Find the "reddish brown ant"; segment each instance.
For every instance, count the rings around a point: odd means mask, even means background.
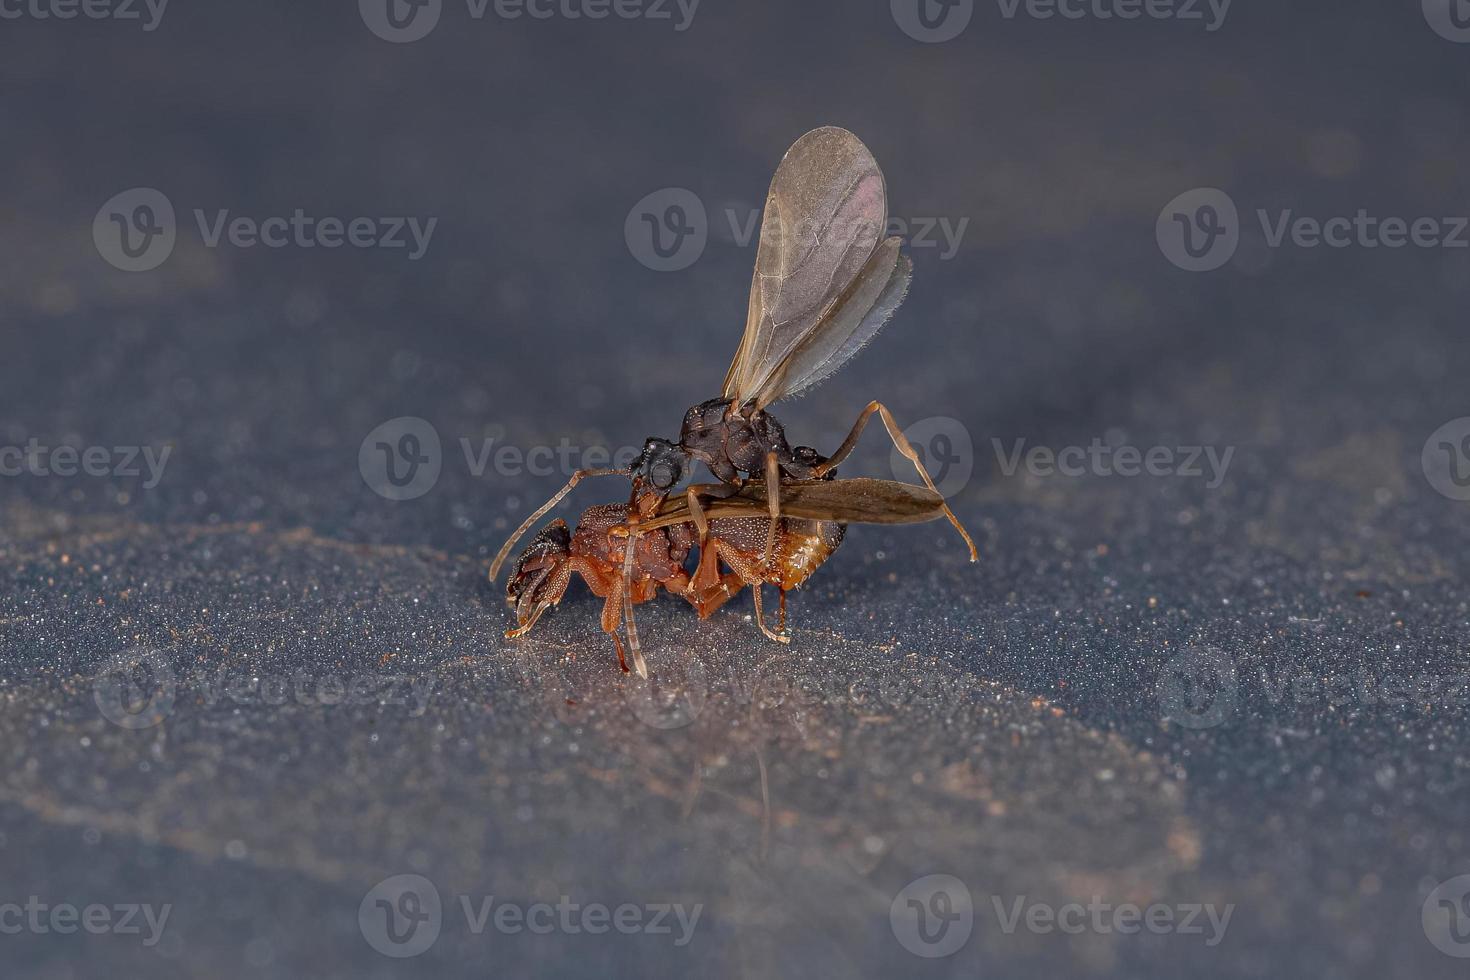
[[[863,410],[846,439],[829,459],[806,447],[790,447],[780,423],[765,410],[773,402],[804,391],[831,375],[869,342],[902,302],[911,278],[912,262],[899,251],[900,237],[882,237],[888,221],[884,176],[870,152],[855,135],[839,127],[823,127],[804,134],[785,154],[769,187],[751,290],[746,329],[719,396],[688,409],[677,442],[651,437],[629,469],[577,470],[563,489],[528,517],[494,557],[489,577],[495,579],[516,541],[585,477],[619,474],[632,478],[631,506],[645,491],[665,496],[684,480],[694,460],[705,464],[720,483],[688,485],[684,494],[700,541],[708,535],[704,501],[729,496],[752,477],[775,489],[768,497],[768,558],[783,506],[783,483],[827,477],[851,452],[870,417],[878,413],[897,449],[911,461],[929,490],[938,492],[918,455],[886,407],[874,400]],[[946,503],[941,510],[963,537],[973,562],[977,558],[975,544]]]
[[[892,481],[856,479],[788,483],[780,489],[786,502],[772,548],[768,541],[769,512],[764,483],[751,481],[733,495],[713,501],[705,513],[706,540],[692,577],[684,564],[698,538],[686,497],[664,500],[657,492],[644,492],[633,505],[604,505],[587,508],[573,532],[561,518],[541,530],[517,560],[507,586],[507,599],[516,612],[518,626],[505,634],[516,638],[530,631],[548,607],[559,604],[573,576],[580,574],[594,594],[604,599],[602,630],[613,637],[621,666],[628,669],[623,645],[616,632],[626,618],[629,650],[639,675],[648,676],[633,619],[633,605],[650,600],[662,589],[685,598],[704,619],[749,585],[753,590],[757,623],[768,636],[784,642],[786,638],[767,629],[762,615],[761,585],[776,585],[780,595],[780,626],[785,627],[786,592],[803,584],[843,541],[847,523],[915,523],[939,518],[945,511],[942,497],[925,489]]]

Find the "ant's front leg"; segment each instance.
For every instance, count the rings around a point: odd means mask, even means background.
[[[764,570],[768,566],[775,549],[776,537],[781,514],[780,505],[781,469],[776,452],[768,452],[766,456],[765,469],[765,484],[770,520],[766,542],[761,558],[761,566]]]
[[[738,492],[740,486],[726,483],[690,484],[686,491],[686,498],[691,517],[698,534],[698,544],[702,555],[706,548],[709,530],[708,521],[700,501],[701,497],[712,500],[724,499]]]

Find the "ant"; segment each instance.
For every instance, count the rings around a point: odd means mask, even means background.
[[[583,478],[610,475],[629,476],[632,486],[625,518],[630,525],[642,519],[643,511],[665,501],[697,462],[704,463],[719,483],[690,483],[682,494],[702,554],[712,534],[708,509],[758,480],[765,486],[766,540],[758,559],[762,568],[775,557],[787,490],[794,483],[826,480],[851,453],[870,418],[878,414],[897,450],[914,464],[927,489],[938,498],[937,487],[888,408],[876,400],[869,403],[835,453],[826,458],[810,447],[790,446],[781,423],[766,410],[773,402],[804,392],[839,369],[874,337],[902,302],[912,277],[912,261],[901,253],[899,236],[882,237],[888,222],[884,176],[867,147],[854,134],[835,126],[806,132],[786,153],[772,178],[764,211],[745,331],[719,397],[696,404],[685,413],[678,441],[650,437],[628,469],[585,469],[574,472],[566,485],[522,523],[493,559],[489,577],[495,581],[515,542],[563,499]],[[974,541],[941,496],[938,507],[963,538],[973,561],[979,558]],[[630,593],[634,560],[631,533],[625,547],[623,593]]]
[[[785,629],[787,592],[802,585],[842,544],[848,523],[915,523],[939,518],[943,512],[943,498],[922,488],[892,481],[866,479],[830,480],[786,484],[786,511],[778,521],[774,550],[768,545],[766,485],[751,481],[733,495],[714,501],[705,515],[706,539],[692,576],[684,565],[699,538],[685,497],[666,500],[655,491],[647,491],[633,504],[598,505],[584,511],[574,532],[559,518],[541,530],[517,559],[507,585],[507,601],[515,611],[518,626],[505,634],[509,639],[527,634],[549,607],[559,604],[574,575],[580,575],[595,595],[605,600],[600,625],[613,639],[622,670],[629,670],[618,628],[626,619],[629,650],[638,674],[648,677],[633,618],[633,606],[653,599],[661,589],[687,599],[703,620],[749,585],[753,591],[757,624],[773,638],[785,639],[766,630],[762,612],[761,585],[776,585],[780,596],[780,628]],[[730,571],[720,572],[721,561]]]

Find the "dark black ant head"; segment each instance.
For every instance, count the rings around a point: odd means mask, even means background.
[[[651,438],[646,441],[642,452],[632,465],[633,478],[643,486],[666,493],[682,481],[689,459],[688,453],[679,445],[663,439]]]

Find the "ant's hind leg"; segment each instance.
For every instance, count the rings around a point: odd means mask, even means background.
[[[763,620],[761,589],[762,582],[754,582],[752,586],[754,600],[756,621],[761,630],[768,638],[780,643],[786,644],[790,643],[790,635],[774,632],[767,627]]]
[[[814,468],[816,476],[820,477],[835,468],[852,452],[868,420],[875,412],[879,414],[893,443],[900,453],[913,463],[928,489],[936,494],[940,493],[926,469],[920,457],[905,435],[888,409],[875,399],[861,413],[848,436],[832,456]],[[977,548],[970,536],[946,502],[942,502],[943,511],[950,522],[961,535],[969,549],[971,562],[978,560]]]
[[[706,619],[742,590],[746,584],[737,573],[730,572],[719,576],[719,582],[697,592],[691,590],[683,596],[694,608],[700,619]]]

